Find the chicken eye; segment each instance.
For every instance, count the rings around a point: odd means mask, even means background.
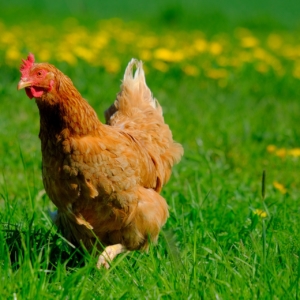
[[[42,76],[42,72],[40,71],[38,71],[37,75],[40,76]]]

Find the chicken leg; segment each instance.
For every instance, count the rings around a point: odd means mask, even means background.
[[[109,269],[110,265],[109,263],[119,254],[124,252],[127,250],[126,247],[121,244],[114,244],[116,245],[107,246],[99,257],[97,264],[97,268],[99,269],[103,267],[104,267],[107,269]]]

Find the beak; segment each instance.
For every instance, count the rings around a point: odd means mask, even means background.
[[[17,89],[19,90],[32,85],[32,82],[30,81],[25,81],[27,80],[24,81],[21,79],[18,84]]]

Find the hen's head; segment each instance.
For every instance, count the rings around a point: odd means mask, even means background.
[[[25,88],[26,93],[30,99],[35,98],[39,98],[45,93],[51,91],[54,85],[54,80],[55,76],[53,71],[54,67],[51,65],[44,63],[35,63],[34,55],[30,53],[25,61],[25,58],[20,68],[21,75],[21,79],[18,84],[17,88],[20,89]]]

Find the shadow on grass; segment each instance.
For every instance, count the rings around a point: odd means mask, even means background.
[[[40,264],[44,268],[48,270],[55,270],[59,265],[65,265],[67,269],[84,267],[89,256],[82,247],[76,247],[68,243],[61,238],[53,228],[49,230],[32,226],[30,226],[31,228],[26,230],[19,225],[5,224],[1,224],[1,238],[3,242],[2,251],[6,251],[6,257],[9,257],[11,266],[14,271],[20,267],[24,261],[29,260],[32,265]]]
[[[90,253],[80,245],[75,246],[65,240],[57,231],[54,227],[47,229],[37,226],[29,226],[30,229],[14,224],[2,223],[0,231],[0,260],[6,260],[6,265],[10,265],[12,270],[16,271],[24,265],[29,262],[33,268],[42,269],[48,272],[54,271],[62,266],[69,271],[84,267],[91,264],[91,259],[96,253]],[[173,230],[162,230],[159,245],[153,245],[150,241],[150,248],[144,259],[147,261],[146,256],[151,260],[151,256],[159,256],[160,260],[169,257],[176,267],[182,267],[181,263],[180,254],[175,236]],[[144,256],[143,252],[135,251],[125,259],[132,262],[130,264],[133,268],[140,259],[137,257]],[[120,255],[120,262],[122,259]],[[94,247],[94,251],[97,251]],[[177,264],[180,262],[180,266]]]

